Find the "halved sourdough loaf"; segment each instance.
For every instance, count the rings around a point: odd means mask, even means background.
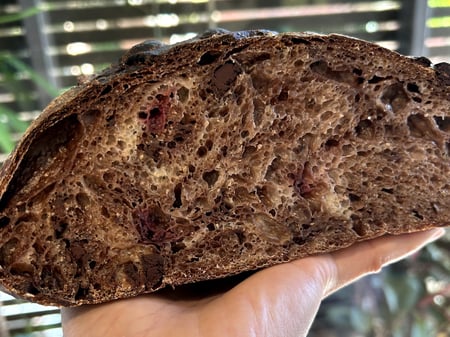
[[[149,41],[131,49],[117,64],[62,95],[51,103],[25,134],[18,147],[2,169],[0,185],[0,282],[7,291],[34,302],[67,306],[101,302],[151,292],[163,287],[223,277],[280,263],[313,254],[332,251],[387,233],[397,234],[450,224],[450,73],[448,64],[431,65],[426,58],[408,58],[367,42],[338,35],[280,34],[264,31],[236,32],[216,31],[173,47]]]

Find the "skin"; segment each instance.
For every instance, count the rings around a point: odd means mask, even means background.
[[[444,229],[435,229],[425,232],[384,237],[360,243],[339,252],[306,258],[268,268],[254,274],[227,291],[217,294],[191,294],[175,291],[141,296],[134,298],[110,302],[105,304],[62,309],[64,337],[82,336],[93,337],[99,336],[120,337],[160,337],[173,336],[196,337],[219,337],[224,336],[249,337],[293,337],[306,336],[322,300],[330,294],[365,275],[378,272],[385,266],[411,254],[444,234]]]

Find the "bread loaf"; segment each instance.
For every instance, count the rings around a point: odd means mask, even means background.
[[[425,58],[409,58],[367,42],[342,36],[257,31],[237,32],[215,31],[186,42],[170,46],[151,41],[132,48],[116,64],[55,99],[31,126],[8,161],[2,167],[0,186],[0,283],[10,293],[38,303],[68,306],[103,302],[150,292],[166,287],[228,276],[315,254],[337,250],[387,233],[398,234],[450,224],[450,66],[445,63],[433,65]]]

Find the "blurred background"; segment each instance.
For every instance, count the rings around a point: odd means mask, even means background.
[[[0,0],[0,166],[28,125],[56,95],[77,83],[77,77],[91,75],[117,60],[124,51],[142,40],[157,39],[169,43],[175,43],[192,37],[205,30],[218,27],[233,30],[257,29],[261,28],[279,31],[311,31],[323,33],[340,33],[372,41],[406,55],[427,56],[433,63],[450,62],[450,0],[354,1],[328,0],[84,0]],[[414,256],[386,269],[381,273],[364,279],[330,297],[324,302],[310,333],[311,337],[358,336],[389,337],[450,336],[450,236],[429,246]],[[37,336],[62,336],[59,310],[17,300],[0,292],[0,337]]]

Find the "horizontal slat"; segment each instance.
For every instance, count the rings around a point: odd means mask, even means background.
[[[41,325],[30,327],[27,326],[18,328],[13,328],[9,331],[11,335],[18,334],[28,334],[30,331],[35,332],[42,332],[47,330],[56,329],[61,327],[61,323],[54,323],[56,324],[45,325]],[[58,332],[61,333],[60,329]],[[58,336],[59,335],[52,335],[54,336]],[[62,336],[60,333],[59,336]]]
[[[52,24],[68,21],[76,22],[79,21],[96,20],[100,18],[108,18],[108,20],[139,17],[164,13],[195,13],[202,12],[207,10],[207,3],[193,4],[151,4],[138,6],[122,5],[115,5],[113,1],[108,1],[106,6],[92,6],[80,8],[71,8],[52,10],[48,12],[49,19]],[[91,2],[94,4],[97,2]]]
[[[217,0],[215,1],[217,9],[252,9],[264,7],[278,7],[284,4],[284,1],[281,0],[277,1],[256,0],[252,1],[247,1],[243,0],[239,1],[233,0]],[[318,6],[328,6],[341,5],[347,2],[362,4],[366,3],[372,3],[376,2],[380,3],[380,1],[368,0],[352,0],[354,1],[337,0],[317,1],[311,0],[307,1],[303,0],[304,1],[285,1],[291,3],[300,3],[304,7],[310,7],[310,8]],[[384,1],[386,3],[399,2],[397,1]],[[320,5],[324,3],[327,5]],[[315,4],[319,2],[319,5]],[[286,5],[285,7],[290,7]],[[153,0],[146,0],[149,1]]]
[[[47,315],[59,314],[61,310],[57,309],[45,309],[41,311],[26,312],[18,314],[6,316],[3,317],[5,317],[7,321],[21,320],[25,319],[29,319],[35,317]]]
[[[391,11],[398,11],[401,7],[399,1],[374,1],[366,3],[345,3],[324,5],[296,6],[286,6],[274,8],[253,8],[244,10],[240,9],[224,10],[219,10],[214,15],[219,22],[254,20],[266,20],[276,18],[301,17],[326,17],[329,23],[333,16],[339,16],[353,14],[354,18],[356,19],[365,13],[376,15],[376,13],[385,13]]]
[[[449,37],[450,35],[450,27],[443,27],[441,28],[434,28],[429,30],[430,33],[429,36],[434,37]]]
[[[431,9],[431,16],[441,17],[446,16],[450,16],[450,6],[446,6],[448,7],[439,7]]]
[[[450,46],[444,46],[440,47],[437,47],[429,48],[429,52],[428,56],[432,57],[439,56],[447,56],[450,60]]]
[[[196,24],[197,25],[190,24],[178,25],[177,27],[165,28],[158,28],[161,33],[157,34],[156,28],[141,26],[142,27],[121,28],[117,28],[105,30],[97,30],[66,33],[68,32],[54,33],[53,36],[53,41],[56,46],[63,46],[73,42],[104,43],[111,41],[118,41],[131,38],[136,39],[148,39],[157,35],[161,36],[159,38],[163,37],[182,32],[201,32],[207,29],[208,27],[206,23]]]
[[[352,32],[356,30],[364,31],[368,22],[378,22],[378,24],[388,21],[393,21],[397,20],[399,13],[396,9],[384,12],[375,12],[347,13],[328,15],[325,21],[322,17],[312,16],[301,17],[296,15],[284,17],[262,17],[254,16],[242,21],[233,19],[232,13],[217,14],[217,25],[221,27],[229,27],[233,30],[256,28],[264,28],[278,30],[283,27],[289,27],[289,30],[330,31],[347,31]],[[114,42],[132,37],[138,39],[147,39],[153,36],[163,37],[182,32],[201,32],[207,29],[208,25],[206,22],[196,24],[190,23],[180,24],[175,27],[160,27],[156,28],[147,26],[140,24],[134,27],[115,27],[110,29],[100,30],[94,28],[90,31],[56,32],[53,34],[52,38],[56,46],[63,46],[73,42],[100,43],[104,43],[114,38]]]

